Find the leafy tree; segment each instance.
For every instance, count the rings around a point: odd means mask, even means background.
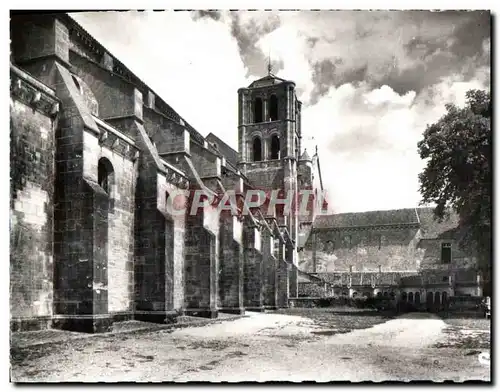
[[[434,214],[440,221],[445,217],[450,208],[457,212],[460,218],[461,246],[472,246],[477,250],[479,265],[484,277],[489,279],[490,273],[491,243],[491,203],[492,181],[491,173],[492,165],[491,122],[492,106],[489,92],[478,90],[471,90],[466,93],[466,106],[461,108],[451,104],[446,105],[447,113],[434,124],[427,126],[423,139],[418,144],[420,158],[427,160],[427,165],[419,177],[422,203],[436,203]]]

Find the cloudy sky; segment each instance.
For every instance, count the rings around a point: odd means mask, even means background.
[[[78,22],[154,90],[203,135],[212,132],[237,149],[237,89],[266,74],[267,56],[270,51],[275,75],[296,81],[298,95],[303,103],[303,138],[309,152],[318,146],[324,183],[332,212],[343,212],[414,207],[420,202],[417,177],[424,164],[418,157],[416,145],[421,138],[426,125],[435,121],[444,113],[444,105],[449,102],[463,105],[466,91],[471,88],[490,88],[490,20],[487,12],[438,12],[416,11],[374,12],[366,11],[196,12],[108,12],[72,14]]]

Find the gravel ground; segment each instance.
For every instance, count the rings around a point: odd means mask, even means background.
[[[247,313],[250,317],[204,326],[72,341],[16,350],[11,361],[12,380],[16,382],[36,382],[81,381],[85,382],[152,381],[209,381],[213,382],[270,381],[351,381],[428,380],[439,381],[490,380],[490,368],[478,362],[477,355],[468,355],[470,348],[436,347],[439,342],[447,339],[446,322],[429,314],[416,314],[390,319],[374,315],[337,314],[326,311],[322,314],[304,309],[303,316],[299,310],[293,310],[294,314],[267,313]]]

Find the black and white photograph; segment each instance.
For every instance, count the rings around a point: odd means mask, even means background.
[[[62,10],[9,10],[10,134],[8,147],[10,188],[9,227],[9,306],[10,383],[355,383],[462,382],[492,383],[493,224],[493,158],[491,80],[493,11],[486,9],[355,10],[272,8],[268,9]]]

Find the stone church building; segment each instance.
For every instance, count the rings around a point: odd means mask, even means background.
[[[252,190],[279,190],[281,195],[301,188],[316,189],[319,179],[317,154],[310,158],[301,148],[301,102],[297,99],[294,83],[269,74],[238,91],[239,119],[236,127],[239,143],[237,152],[212,134],[205,138],[149,87],[66,14],[38,15],[19,15],[11,18],[10,112],[11,142],[10,264],[11,328],[17,330],[50,327],[92,332],[108,331],[114,320],[134,319],[168,323],[181,314],[215,318],[219,311],[240,313],[288,306],[288,298],[297,296],[297,243],[301,233],[310,229],[318,198],[311,197],[309,213],[301,215],[270,204],[270,197],[262,208],[247,206],[243,196]],[[169,195],[189,191],[181,203],[189,210],[196,207],[194,195],[198,191],[218,202],[227,191],[233,191],[238,201],[238,213],[214,208],[198,208],[196,213],[174,214],[168,207]]]
[[[234,93],[238,103],[238,152],[211,133],[206,138],[66,14],[36,15],[17,14],[11,17],[10,100],[11,197],[10,204],[10,278],[11,330],[58,328],[89,332],[109,331],[114,321],[132,319],[165,323],[183,314],[214,318],[221,312],[239,313],[288,307],[290,298],[299,297],[299,279],[314,282],[315,287],[330,287],[334,293],[392,292],[403,296],[406,286],[413,299],[422,288],[439,287],[439,292],[460,288],[471,293],[478,288],[473,259],[456,252],[449,229],[430,224],[428,212],[413,210],[317,216],[321,206],[322,180],[318,152],[311,156],[302,149],[301,102],[297,99],[294,83],[269,74]],[[268,198],[262,208],[249,206],[244,196],[255,190],[280,190],[280,196],[303,189],[311,190],[308,209],[299,213],[296,205],[288,212]],[[215,208],[197,208],[196,193],[218,202],[231,190],[238,200],[237,213]],[[179,203],[195,213],[173,214],[171,195],[186,194]],[[448,245],[450,250],[444,268],[439,256]]]

